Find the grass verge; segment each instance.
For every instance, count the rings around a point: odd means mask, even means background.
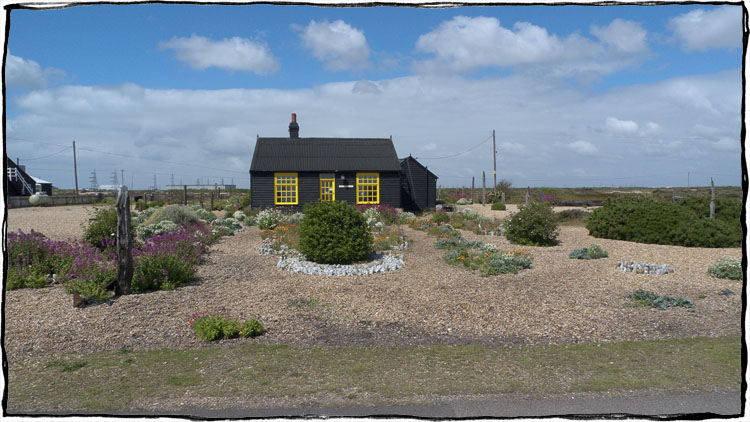
[[[8,412],[53,411],[105,411],[145,409],[158,403],[157,410],[183,406],[232,407],[262,407],[269,404],[289,406],[315,403],[322,406],[353,405],[375,405],[424,402],[443,396],[464,395],[518,394],[535,397],[576,392],[612,392],[642,389],[705,391],[715,388],[739,389],[740,385],[740,337],[717,337],[558,346],[494,347],[472,345],[444,346],[309,348],[259,344],[196,350],[165,350],[134,352],[127,350],[62,356],[55,359],[43,359],[9,367]]]

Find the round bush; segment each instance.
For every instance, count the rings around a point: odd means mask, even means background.
[[[512,214],[510,218],[505,222],[505,234],[507,239],[514,243],[523,245],[546,246],[556,245],[558,232],[557,229],[557,220],[551,205],[547,202],[539,202],[537,203],[531,203],[527,206],[519,205],[519,212]]]
[[[442,224],[449,223],[450,221],[450,217],[447,212],[439,211],[432,214],[431,218],[431,222],[437,224]]]
[[[145,224],[156,224],[162,221],[168,220],[179,225],[183,225],[188,222],[193,223],[197,223],[200,219],[196,212],[192,209],[186,206],[174,204],[156,210],[145,222]]]
[[[307,259],[318,263],[333,264],[348,264],[368,258],[373,254],[373,237],[367,230],[367,224],[363,216],[355,208],[351,207],[344,202],[322,202],[307,204],[304,209],[305,216],[300,225],[299,232],[299,248]]]
[[[506,210],[506,207],[504,203],[500,202],[494,202],[491,207],[491,210]]]

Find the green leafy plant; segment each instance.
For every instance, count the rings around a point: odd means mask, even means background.
[[[91,245],[103,251],[107,250],[114,251],[114,245],[116,241],[117,231],[117,221],[118,217],[116,208],[112,207],[107,207],[96,210],[94,218],[86,229],[84,235],[85,241]]]
[[[190,322],[190,325],[200,339],[210,341],[240,337],[255,337],[261,335],[264,330],[261,322],[255,318],[242,322],[228,317],[222,313],[210,314],[204,312],[194,314]]]
[[[506,205],[502,202],[494,202],[491,207],[491,210],[497,210],[499,211],[506,210]]]
[[[180,256],[173,255],[150,254],[139,256],[134,265],[133,277],[131,286],[134,292],[142,292],[159,289],[164,290],[172,290],[183,285],[191,280],[194,275],[194,270],[192,265]]]
[[[571,252],[568,256],[572,259],[597,259],[604,258],[608,257],[608,253],[602,249],[598,244],[593,244],[587,248],[577,249]]]
[[[505,235],[508,240],[514,243],[523,245],[546,246],[556,245],[558,233],[557,228],[557,220],[551,205],[547,202],[536,202],[525,206],[520,204],[518,213],[512,214],[510,218],[505,222]]]
[[[693,308],[696,306],[691,301],[684,298],[678,297],[662,296],[650,291],[640,289],[627,296],[629,303],[626,303],[626,306],[641,307],[650,307],[664,310],[668,307],[680,307]]]
[[[368,231],[368,227],[365,219],[362,214],[342,201],[306,204],[304,209],[305,217],[299,225],[299,250],[307,259],[318,263],[333,264],[348,264],[369,258],[373,252],[373,237]]]
[[[592,212],[581,209],[576,208],[574,209],[568,209],[557,212],[555,214],[559,222],[563,222],[584,221]]]
[[[737,280],[741,280],[743,276],[741,260],[736,258],[724,257],[708,268],[708,272],[712,277],[719,278]]]
[[[430,221],[435,224],[444,224],[449,222],[450,221],[450,217],[447,212],[439,211],[437,212],[436,212],[430,217]]]

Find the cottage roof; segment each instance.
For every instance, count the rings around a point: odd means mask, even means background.
[[[411,156],[410,156],[403,158],[399,159],[400,163],[403,164],[412,165],[416,164],[422,168],[427,172],[437,179],[438,179],[438,176],[436,175],[425,166],[423,165],[414,158]]]
[[[400,171],[401,167],[391,139],[386,138],[258,138],[256,144],[250,171]]]

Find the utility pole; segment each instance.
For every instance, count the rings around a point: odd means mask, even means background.
[[[495,131],[494,128],[492,132],[493,144],[493,175],[494,181],[493,188],[496,192],[497,187],[497,183],[496,164],[496,153],[497,151],[496,148]]]
[[[75,193],[77,196],[79,192],[78,189],[78,184],[77,167],[76,150],[75,145],[75,141],[73,141],[73,145],[74,165],[75,185]]]
[[[125,184],[124,173],[124,169],[121,169],[121,184],[123,185]]]
[[[688,172],[687,187],[690,187],[690,172]]]

